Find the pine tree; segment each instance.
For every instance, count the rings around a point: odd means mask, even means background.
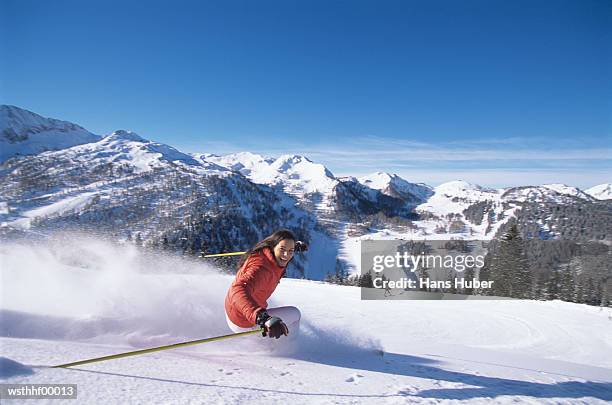
[[[523,239],[520,235],[516,224],[512,224],[508,232],[507,232],[496,245],[491,259],[489,271],[492,281],[494,281],[492,292],[497,295],[519,298],[533,298],[533,282],[531,273],[526,258]]]
[[[584,298],[583,302],[590,305],[597,305],[600,300],[596,283],[590,276],[586,281],[584,288]]]
[[[463,274],[463,280],[471,282],[474,278],[475,280],[475,272],[473,267],[467,267]],[[469,295],[473,295],[475,292],[473,288],[469,287],[470,288],[464,288],[462,292],[464,294]]]
[[[577,303],[583,303],[584,301],[585,293],[584,288],[583,279],[574,269],[574,280],[575,280],[573,293],[572,298],[572,302]]]
[[[344,265],[337,259],[336,261],[335,268],[335,280],[336,278],[338,284],[345,284],[348,278],[348,273]]]
[[[560,299],[561,279],[561,273],[556,265],[548,276],[545,282],[545,286],[547,293],[546,299],[551,300],[556,299]]]
[[[364,274],[360,277],[358,282],[360,287],[369,288],[374,288],[372,275],[370,271],[367,272],[369,273]]]
[[[560,279],[559,298],[564,301],[572,301],[574,293],[574,286],[575,284],[574,275],[569,266],[562,266],[564,267],[561,273]]]
[[[601,299],[599,305],[603,307],[604,306],[612,306],[612,277],[608,277],[602,281],[600,289]]]

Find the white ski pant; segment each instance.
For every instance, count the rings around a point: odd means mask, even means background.
[[[299,310],[295,307],[291,306],[282,306],[284,307],[270,308],[266,309],[267,313],[271,316],[275,316],[280,318],[287,326],[289,331],[289,335],[296,335],[299,330],[299,323],[301,318],[301,314]],[[228,318],[226,313],[226,320],[229,327],[235,333],[253,330],[253,327],[247,328],[243,328],[236,325]]]

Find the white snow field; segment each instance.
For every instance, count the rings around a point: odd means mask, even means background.
[[[232,278],[208,266],[205,262],[143,253],[132,247],[71,235],[27,245],[23,242],[0,245],[1,280],[0,383],[56,383],[77,384],[78,400],[2,400],[2,404],[19,403],[140,404],[227,403],[269,404],[274,403],[354,403],[377,404],[430,403],[609,403],[612,399],[612,310],[560,302],[510,301],[360,301],[360,289],[304,280],[282,279],[271,301],[271,306],[295,305],[303,312],[300,333],[276,340],[251,335],[218,342],[61,369],[49,366],[133,350],[230,333],[223,311],[223,298]]]

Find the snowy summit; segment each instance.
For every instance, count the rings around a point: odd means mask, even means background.
[[[397,175],[379,171],[370,175],[359,178],[358,181],[362,184],[370,188],[378,190],[390,196],[404,199],[413,198],[419,200],[422,202],[432,195],[433,191],[431,187],[422,183],[415,184],[409,182]]]
[[[50,118],[46,118],[24,109],[8,105],[0,105],[0,163],[12,157],[38,154],[44,151],[58,150],[81,144],[98,141],[101,137],[89,132],[82,127],[73,123]]]
[[[612,199],[612,183],[605,183],[590,188],[585,191],[586,193],[599,200],[608,200]]]

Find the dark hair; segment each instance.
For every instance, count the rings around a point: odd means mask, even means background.
[[[242,267],[250,255],[254,253],[258,252],[266,248],[274,249],[278,243],[279,243],[283,240],[293,240],[295,243],[297,240],[293,233],[287,229],[276,230],[275,232],[259,242],[253,247],[246,252],[241,258],[238,265],[238,271]]]

